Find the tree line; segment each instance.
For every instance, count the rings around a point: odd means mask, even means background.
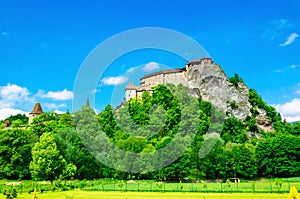
[[[272,106],[268,106],[261,98],[253,88],[249,90],[249,101],[253,107],[251,111],[252,115],[247,117],[244,121],[229,116],[219,111],[209,102],[188,96],[186,87],[179,85],[157,85],[152,94],[145,91],[140,98],[135,98],[123,104],[117,111],[111,105],[107,105],[103,111],[97,115],[91,107],[86,105],[73,114],[68,113],[60,114],[48,112],[36,117],[29,127],[21,127],[27,122],[26,118],[11,117],[16,121],[11,129],[4,128],[4,121],[0,121],[0,179],[13,179],[54,180],[59,179],[66,180],[71,178],[82,179],[115,178],[124,179],[149,179],[177,181],[187,179],[193,180],[200,179],[225,179],[235,177],[247,179],[253,179],[263,177],[291,177],[300,175],[300,136],[300,123],[290,124],[282,120],[280,116]],[[273,130],[266,132],[258,126],[256,117],[261,110],[265,111],[267,119],[272,122]],[[210,151],[203,157],[199,157],[199,152],[203,144],[208,143],[207,139],[214,139],[214,144]],[[151,155],[173,144],[176,150],[171,150],[159,157]],[[207,133],[218,132],[219,137],[208,138]],[[135,160],[129,161],[131,157],[129,153],[139,154]],[[180,157],[174,161],[166,162],[174,156]],[[136,169],[141,169],[139,173],[130,173]],[[222,123],[218,123],[218,118],[223,118]],[[182,140],[178,139],[178,134],[181,136]],[[184,151],[180,155],[178,151]],[[151,159],[152,165],[148,164]]]

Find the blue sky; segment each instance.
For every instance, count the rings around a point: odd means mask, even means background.
[[[0,120],[11,113],[26,112],[31,110],[35,102],[40,101],[45,111],[61,111],[72,110],[73,85],[78,71],[81,65],[90,52],[100,43],[111,36],[130,29],[145,27],[159,27],[173,29],[189,36],[201,44],[215,61],[222,66],[229,77],[236,72],[241,76],[250,88],[255,88],[268,103],[274,105],[289,121],[300,120],[300,17],[299,13],[300,4],[299,0],[275,1],[238,1],[234,0],[222,1],[163,0],[141,1],[134,0],[120,1],[113,0],[109,1],[32,1],[0,0],[0,67],[1,71],[0,86]],[[142,52],[134,52],[116,60],[99,80],[99,87],[94,89],[97,91],[95,109],[100,112],[106,104],[111,103],[115,105],[123,99],[121,92],[131,79],[136,83],[143,73],[136,73],[133,78],[121,79],[131,67],[139,67],[144,73],[149,72],[142,69],[147,63],[152,63],[152,69],[158,70],[167,67],[183,67],[185,62],[167,53],[148,50]]]

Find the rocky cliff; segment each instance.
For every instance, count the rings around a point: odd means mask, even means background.
[[[247,115],[251,115],[250,110],[252,106],[251,105],[248,100],[249,90],[243,82],[239,82],[235,85],[229,81],[224,72],[219,65],[215,64],[210,60],[206,61],[198,62],[193,63],[192,61],[189,66],[188,80],[189,92],[192,95],[196,97],[201,97],[203,100],[210,101],[214,106],[223,111],[229,116],[233,116],[240,119],[245,119]]]

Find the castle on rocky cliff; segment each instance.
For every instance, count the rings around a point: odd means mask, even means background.
[[[250,110],[252,107],[248,100],[249,90],[244,82],[240,82],[236,85],[234,85],[230,82],[223,69],[210,58],[206,57],[198,60],[194,60],[190,62],[187,62],[184,68],[173,69],[169,70],[163,70],[146,75],[140,79],[140,86],[134,86],[131,81],[125,90],[125,101],[128,101],[133,98],[137,97],[141,97],[143,92],[146,91],[153,92],[153,87],[159,84],[166,84],[170,83],[176,85],[182,84],[184,86],[188,87],[188,91],[189,95],[203,99],[203,100],[211,102],[214,106],[225,113],[229,116],[234,116],[240,119],[244,119],[251,114]]]
[[[213,65],[214,63],[212,59],[210,58],[203,58],[198,60],[194,60],[191,62],[187,62],[185,67],[184,68],[180,68],[168,70],[164,70],[153,73],[146,75],[140,79],[140,86],[135,86],[131,81],[125,90],[125,101],[129,101],[131,98],[140,97],[144,91],[149,91],[151,94],[153,91],[153,87],[158,85],[161,84],[168,84],[168,83],[172,84],[177,85],[181,84],[185,86],[188,86],[189,76],[189,72],[194,65]]]

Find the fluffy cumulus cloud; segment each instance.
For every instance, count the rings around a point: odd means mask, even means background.
[[[0,120],[4,120],[5,119],[12,115],[23,114],[24,114],[28,116],[29,113],[24,111],[10,108],[4,108],[0,109]]]
[[[274,106],[278,112],[280,112],[283,118],[285,118],[287,121],[288,122],[300,121],[300,98],[296,98],[288,102],[283,104],[279,104],[275,105]]]
[[[297,37],[298,37],[300,36],[296,33],[293,33],[291,34],[287,37],[285,42],[279,45],[282,46],[286,46],[291,44],[295,41]]]
[[[11,108],[21,103],[25,103],[29,101],[29,95],[30,93],[27,88],[19,86],[15,84],[8,83],[6,86],[0,86],[0,108]]]
[[[63,101],[65,100],[69,100],[73,98],[73,92],[71,91],[67,91],[69,90],[65,89],[61,91],[55,91],[57,92],[50,91],[42,96],[44,98],[48,98],[54,100],[59,100]]]
[[[16,84],[7,83],[9,84],[2,86],[0,84],[0,120],[5,119],[11,115],[15,115],[20,113],[23,114],[27,114],[31,111],[33,107],[36,102],[40,102],[43,108],[47,110],[58,110],[67,109],[67,103],[58,103],[57,101],[69,100],[73,98],[73,92],[69,91],[65,89],[61,91],[50,91],[46,92],[39,89],[37,93],[32,93],[25,87],[20,86]]]
[[[156,69],[159,69],[160,67],[158,63],[154,62],[151,62],[147,64],[143,67],[143,71],[148,72],[150,72]]]
[[[119,76],[117,77],[107,77],[102,79],[101,82],[105,85],[119,85],[124,83],[129,79],[125,76]]]

